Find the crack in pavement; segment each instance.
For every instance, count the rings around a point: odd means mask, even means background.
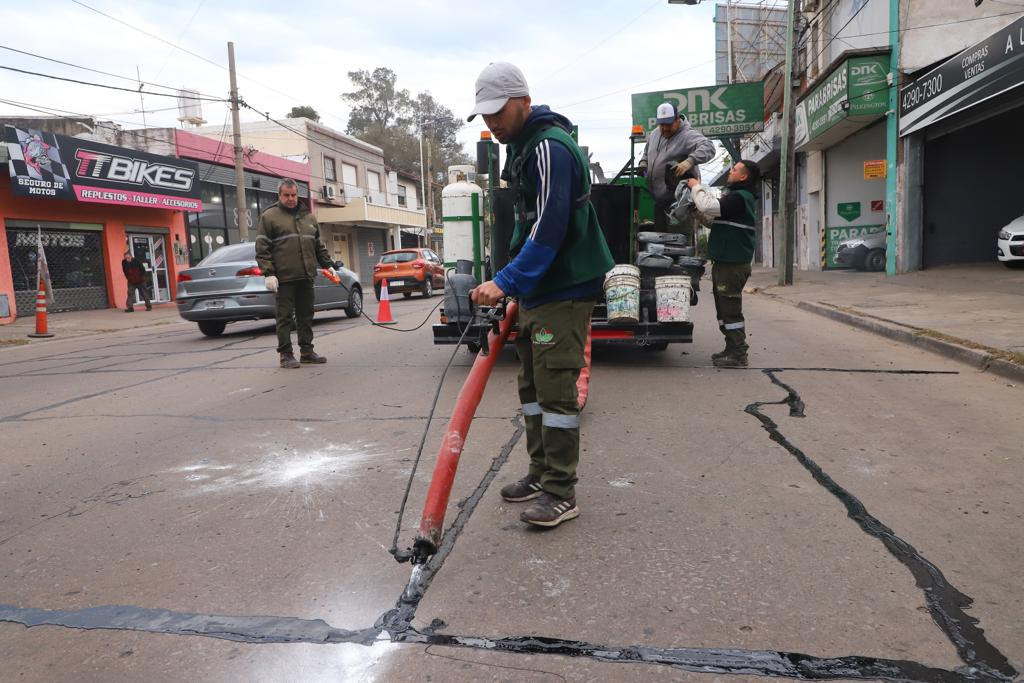
[[[415,567],[409,582],[393,609],[383,613],[372,628],[351,631],[334,628],[320,620],[270,617],[203,615],[125,606],[105,606],[72,611],[30,609],[0,604],[0,620],[31,626],[46,624],[89,629],[101,628],[205,636],[255,643],[273,642],[356,643],[369,646],[387,634],[391,642],[455,647],[526,654],[549,654],[589,658],[600,662],[657,664],[694,672],[786,677],[803,680],[870,679],[940,683],[963,681],[1010,681],[1018,674],[1001,652],[986,640],[977,620],[964,612],[973,601],[948,583],[940,570],[923,557],[916,549],[867,512],[864,505],[783,435],[777,424],[760,410],[766,405],[787,405],[791,417],[804,417],[805,405],[798,393],[775,375],[783,371],[864,372],[901,375],[958,373],[938,371],[819,368],[768,368],[760,370],[787,395],[779,401],[760,401],[749,404],[744,410],[759,420],[771,439],[792,454],[817,482],[843,503],[850,517],[866,533],[878,539],[909,570],[924,593],[933,620],[954,645],[965,666],[952,671],[912,661],[855,656],[817,657],[801,653],[720,648],[658,648],[643,646],[612,646],[544,636],[493,637],[435,633],[446,624],[437,619],[420,631],[411,626],[421,600],[452,550],[476,507],[525,430],[518,416],[512,420],[516,428],[446,531],[436,553],[427,564]]]

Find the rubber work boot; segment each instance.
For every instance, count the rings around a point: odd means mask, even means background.
[[[301,364],[297,361],[292,353],[280,353],[280,367],[290,369],[299,368]]]
[[[503,499],[509,502],[523,502],[537,498],[541,496],[543,492],[538,476],[528,475],[522,479],[501,489],[500,494]]]
[[[326,358],[312,351],[300,354],[300,359],[301,363],[310,364],[323,364],[327,362]]]
[[[125,307],[124,312],[134,312],[134,309],[132,308],[126,308]]]
[[[721,368],[743,368],[748,367],[748,359],[746,354],[739,355],[735,354],[729,354],[713,360],[713,366]]]
[[[579,511],[574,498],[563,499],[549,493],[545,492],[519,516],[522,521],[536,526],[549,527],[554,527],[564,522],[579,517]]]

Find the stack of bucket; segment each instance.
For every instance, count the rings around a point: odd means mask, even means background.
[[[622,323],[634,323],[639,322],[640,295],[640,271],[639,267],[627,264],[621,264],[613,267],[606,275],[604,286],[608,321]]]

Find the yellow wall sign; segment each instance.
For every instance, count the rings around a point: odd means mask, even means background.
[[[887,163],[885,159],[880,160],[872,160],[864,161],[863,166],[863,176],[865,180],[878,179],[883,179],[886,177],[887,169]]]

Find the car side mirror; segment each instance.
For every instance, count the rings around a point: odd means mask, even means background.
[[[342,260],[338,260],[334,262],[334,266],[337,270],[344,267],[344,263]]]

